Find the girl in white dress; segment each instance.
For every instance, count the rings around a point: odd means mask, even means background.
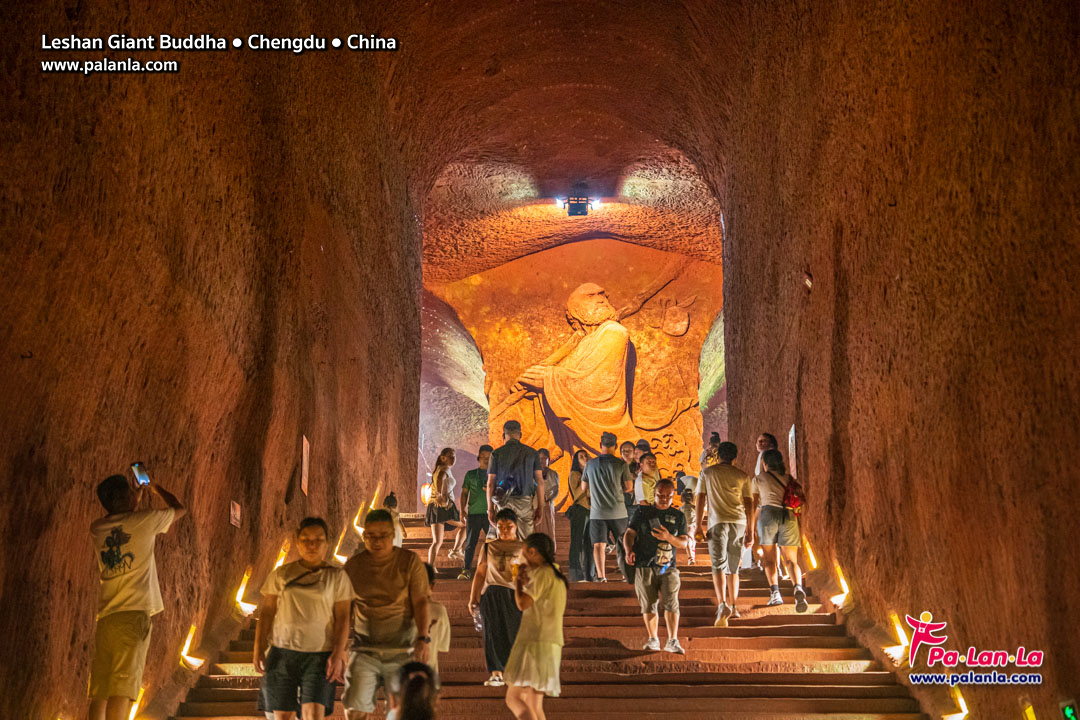
[[[544,533],[533,533],[526,539],[522,554],[525,564],[521,566],[515,581],[515,601],[523,613],[520,627],[504,672],[504,678],[508,688],[506,699],[507,706],[519,720],[545,720],[543,701],[545,694],[556,698],[560,693],[559,671],[563,643],[563,622],[567,593],[567,581],[554,562],[554,542]]]

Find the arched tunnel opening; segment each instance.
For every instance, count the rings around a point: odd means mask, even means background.
[[[151,507],[184,506],[138,560],[156,562],[156,585],[134,601],[145,660],[116,691],[128,718],[261,717],[255,617],[281,568],[302,561],[297,526],[310,515],[327,521],[326,575],[365,551],[366,516],[394,492],[408,535],[403,550],[425,557],[428,534],[420,490],[443,446],[457,450],[459,486],[484,441],[499,447],[504,419],[518,419],[529,442],[550,449],[565,484],[569,451],[595,448],[601,429],[648,440],[663,474],[697,474],[710,431],[739,446],[735,466],[755,474],[758,436],[768,432],[805,493],[796,550],[811,601],[806,614],[793,610],[793,578],[778,582],[784,605],[771,606],[768,576],[747,567],[737,616],[720,628],[708,543],[699,538],[694,566],[680,558],[683,656],[641,649],[647,626],[612,554],[610,584],[570,583],[563,634],[563,697],[548,699],[549,714],[769,718],[1048,718],[1075,712],[1080,661],[1068,630],[1080,619],[1074,495],[1080,305],[1071,280],[1080,270],[1077,218],[1080,19],[1070,3],[794,2],[571,3],[555,0],[469,5],[415,2],[330,4],[302,0],[288,5],[201,5],[180,15],[170,6],[97,3],[10,4],[3,9],[5,87],[0,269],[0,404],[7,489],[0,507],[0,634],[18,651],[0,655],[0,716],[97,719],[87,696],[119,586],[136,559],[124,532],[91,534],[111,523],[95,488],[115,474],[135,493],[134,462],[149,476]],[[447,606],[452,648],[442,656],[442,717],[509,716],[505,688],[484,686],[488,668],[468,605],[469,588],[442,550],[433,597]],[[592,338],[581,318],[606,297],[618,343]],[[571,215],[556,200],[584,193],[596,201],[586,215]],[[567,519],[555,520],[556,561],[568,564]],[[342,687],[329,717],[344,717]]]

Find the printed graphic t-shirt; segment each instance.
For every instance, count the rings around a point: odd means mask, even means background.
[[[163,609],[154,553],[156,535],[167,531],[175,518],[175,510],[152,510],[110,515],[95,521],[90,526],[100,576],[100,595],[97,615],[98,619],[117,612],[128,611],[144,611],[151,615],[159,614]]]
[[[637,534],[634,541],[635,567],[650,567],[664,573],[676,564],[676,554],[674,546],[653,536],[652,531],[655,522],[664,527],[673,535],[677,537],[687,535],[686,518],[681,510],[671,507],[661,510],[653,506],[640,506],[630,527]]]
[[[486,515],[488,510],[486,485],[487,479],[487,471],[477,468],[467,472],[463,481],[463,490],[469,490],[469,499],[467,509],[467,514],[482,514]]]
[[[344,569],[351,581],[356,597],[353,607],[353,632],[360,647],[407,648],[413,644],[415,633],[411,598],[425,597],[430,593],[426,570],[419,556],[413,552],[395,547],[387,560],[378,563],[367,550],[357,553],[346,562]]]
[[[353,594],[351,583],[342,569],[329,566],[314,570],[305,567],[298,561],[285,564],[271,572],[261,588],[262,596],[274,595],[279,598],[270,637],[271,646],[301,652],[326,652],[333,648],[333,608],[335,603],[352,600]]]

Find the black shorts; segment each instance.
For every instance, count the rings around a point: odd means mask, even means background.
[[[608,543],[609,532],[614,536],[616,543],[621,542],[621,539],[626,530],[628,522],[626,518],[618,518],[614,519],[590,519],[589,526],[590,538],[593,544]]]
[[[271,647],[267,654],[265,662],[265,673],[262,679],[258,704],[260,710],[269,711],[301,712],[300,704],[319,703],[325,707],[327,716],[333,713],[335,697],[335,685],[326,678],[326,667],[330,652],[303,652]],[[299,689],[299,703],[296,701]]]
[[[440,507],[432,503],[427,506],[425,517],[425,525],[431,526],[435,524],[442,524],[453,521],[460,522],[460,512],[456,505],[452,504],[446,507]]]

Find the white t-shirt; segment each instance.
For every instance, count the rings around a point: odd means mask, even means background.
[[[429,633],[432,640],[431,644],[428,665],[438,674],[438,653],[448,652],[450,648],[451,633],[449,617],[445,606],[435,601],[429,601],[429,608],[431,623]]]
[[[680,478],[686,491],[693,495],[695,493],[698,483],[698,478],[694,476],[685,475]]]
[[[353,600],[353,586],[343,569],[329,566],[314,570],[305,567],[297,560],[272,570],[261,588],[262,596],[278,595],[277,609],[270,637],[270,644],[278,648],[302,652],[325,652],[333,649],[333,607],[336,602]]]
[[[156,535],[167,531],[175,518],[175,510],[171,509],[151,510],[111,515],[92,522],[90,529],[99,570],[100,590],[97,618],[124,611],[145,611],[152,616],[164,610],[157,573],[154,550]]]
[[[766,506],[783,507],[783,498],[787,483],[791,480],[787,474],[772,473],[772,477],[764,471],[753,479],[753,493],[760,496],[760,506]]]

